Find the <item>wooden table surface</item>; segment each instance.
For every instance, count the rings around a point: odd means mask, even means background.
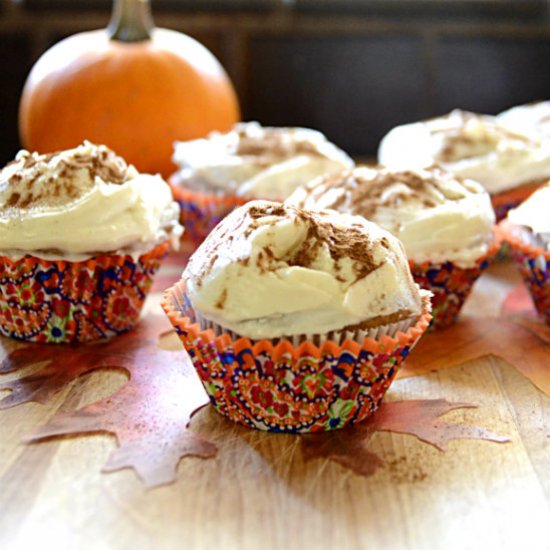
[[[46,406],[30,403],[0,412],[0,548],[143,548],[336,549],[358,548],[409,549],[550,548],[550,400],[512,367],[496,357],[484,357],[457,367],[394,382],[386,400],[437,398],[480,404],[478,409],[461,409],[445,416],[444,420],[476,424],[512,439],[507,445],[475,440],[453,441],[446,454],[407,435],[377,433],[372,440],[372,448],[389,462],[372,477],[361,477],[324,458],[305,463],[299,450],[299,436],[271,435],[234,426],[207,407],[197,414],[190,425],[219,445],[218,457],[211,459],[186,458],[180,463],[177,483],[147,491],[131,469],[105,475],[99,472],[115,445],[114,437],[97,435],[25,445],[20,441],[58,410],[71,410],[111,393],[126,380],[122,374],[110,372],[93,373],[72,383]],[[490,269],[479,282],[464,314],[496,313],[504,294],[519,282],[512,266],[500,264]]]

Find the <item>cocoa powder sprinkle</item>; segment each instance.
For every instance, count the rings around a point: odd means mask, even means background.
[[[224,309],[224,308],[227,298],[228,293],[227,288],[224,288],[218,300],[215,305],[216,308],[220,309]]]
[[[236,132],[238,140],[236,147],[235,154],[242,156],[254,157],[255,161],[259,164],[269,165],[274,157],[281,158],[288,158],[296,155],[303,154],[314,156],[323,156],[316,144],[305,137],[301,137],[293,131],[286,128],[281,128],[265,127],[257,131],[257,127],[253,127],[248,125],[242,125]],[[252,127],[256,130],[252,132]]]
[[[379,209],[386,208],[397,210],[407,204],[417,203],[426,208],[433,208],[448,200],[459,200],[469,195],[481,191],[469,182],[453,175],[435,165],[420,171],[391,171],[384,168],[361,167],[317,180],[306,187],[306,195],[297,206],[302,207],[321,204],[326,208],[358,214],[368,219],[373,218]]]
[[[85,153],[76,151],[72,154],[64,151],[46,154],[31,153],[23,151],[0,172],[0,178],[7,183],[4,193],[4,204],[11,208],[27,208],[36,206],[40,204],[60,204],[67,199],[73,200],[78,198],[94,185],[96,177],[100,177],[103,181],[113,184],[120,185],[129,180],[131,176],[128,170],[128,166],[123,159],[104,146],[95,146],[90,144],[81,147],[88,148]],[[82,180],[76,185],[75,180],[81,170],[86,170],[88,174],[88,181]],[[53,174],[38,187],[38,180],[49,172]],[[14,164],[19,166],[18,172],[8,175],[13,169]],[[35,189],[32,193],[31,188]]]
[[[296,247],[280,256],[271,245],[263,245],[252,258],[258,271],[263,274],[277,270],[282,266],[295,266],[315,269],[314,264],[319,260],[322,246],[332,259],[336,279],[343,282],[349,279],[349,272],[343,272],[344,260],[350,260],[355,280],[361,279],[381,266],[374,258],[374,253],[377,243],[369,238],[361,224],[341,226],[334,224],[329,214],[309,211],[281,204],[256,202],[243,207],[231,214],[221,222],[204,242],[188,264],[188,269],[199,288],[211,271],[223,248],[229,244],[227,234],[237,235],[234,228],[238,226],[243,237],[247,239],[255,229],[279,223],[281,220],[298,221],[298,225],[306,229],[305,236]],[[233,260],[244,266],[248,266],[251,258],[247,256]],[[389,248],[389,242],[385,238],[381,245]]]

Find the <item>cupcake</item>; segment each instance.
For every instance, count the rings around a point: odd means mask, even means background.
[[[177,246],[183,229],[179,223],[179,207],[172,198],[169,186],[158,176],[140,174],[106,147],[86,143],[74,149],[51,154],[40,154],[20,151],[14,160],[0,171],[0,334],[24,341],[59,343],[83,342],[111,337],[129,330],[136,322],[153,277],[170,245]]]
[[[403,170],[426,167],[436,163],[458,176],[478,181],[490,193],[497,219],[501,219],[508,209],[518,204],[528,196],[550,176],[550,147],[535,133],[523,133],[518,130],[512,131],[501,125],[496,117],[455,110],[445,116],[394,128],[383,139],[380,145],[378,159],[380,163],[392,169]]]
[[[173,160],[180,168],[170,179],[175,199],[180,203],[182,220],[186,228],[186,236],[195,244],[200,243],[218,222],[234,208],[254,198],[283,201],[300,185],[321,174],[334,173],[353,166],[353,162],[346,154],[331,143],[320,132],[302,128],[283,128],[263,127],[255,122],[237,124],[229,133],[212,132],[207,138],[184,142],[176,142]]]
[[[334,212],[312,212],[268,201],[252,201],[228,214],[191,257],[180,282],[166,292],[163,306],[189,354],[216,410],[231,420],[253,428],[279,432],[308,432],[335,429],[362,420],[375,411],[401,364],[429,324],[429,295],[419,289],[412,279],[401,243],[389,233],[360,217]]]
[[[379,225],[401,240],[408,256],[413,277],[420,286],[432,292],[433,328],[443,328],[455,322],[462,306],[476,280],[499,249],[493,235],[495,217],[488,193],[475,181],[456,177],[437,166],[411,171],[392,171],[386,168],[364,166],[337,175],[319,178],[297,191],[287,200],[287,204],[309,209],[330,209],[349,214],[361,216]]]
[[[550,182],[541,187],[519,206],[509,211],[506,219],[500,225],[505,240],[509,243],[512,255],[529,290],[538,314],[550,325],[550,186]]]

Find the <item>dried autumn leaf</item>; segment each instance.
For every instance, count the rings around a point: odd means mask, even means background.
[[[538,319],[534,314],[529,296],[521,289],[514,289],[504,302],[502,317],[464,317],[455,325],[444,330],[425,335],[405,363],[399,373],[400,377],[413,376],[445,368],[453,367],[486,355],[498,356],[508,362],[544,393],[550,397],[550,327]]]
[[[0,390],[10,390],[11,393],[0,400],[0,409],[6,409],[24,403],[32,401],[44,404],[56,393],[78,377],[102,366],[97,364],[103,359],[98,347],[94,346],[66,346],[60,347],[49,344],[29,344],[7,353],[6,357],[0,362],[0,375],[14,372],[34,363],[47,362],[42,368],[35,372],[15,380],[0,383]]]
[[[30,344],[8,353],[1,366],[3,372],[9,372],[26,365],[43,361],[49,362],[34,374],[6,383],[1,387],[13,390],[3,401],[4,408],[32,400],[44,403],[70,381],[85,373],[102,368],[124,368],[131,378],[114,394],[74,412],[56,415],[28,440],[33,442],[61,435],[106,432],[114,434],[120,445],[111,455],[104,469],[110,471],[128,467],[134,468],[148,487],[169,483],[175,479],[177,466],[181,458],[190,455],[206,458],[216,455],[216,447],[202,437],[188,430],[190,418],[194,411],[208,403],[208,398],[188,357],[183,353],[164,350],[158,347],[159,334],[170,327],[164,316],[150,315],[132,331],[106,342],[91,345],[61,346]]]
[[[462,403],[451,403],[442,398],[433,400],[415,400],[396,402],[382,403],[377,412],[373,417],[371,423],[375,431],[389,431],[395,433],[410,434],[442,451],[446,450],[449,441],[457,439],[480,439],[503,443],[510,440],[506,437],[496,435],[480,427],[453,423],[451,424],[438,419],[439,417],[453,410],[467,408],[477,408],[476,404]]]
[[[432,445],[442,451],[446,449],[448,442],[455,439],[481,439],[500,443],[509,442],[508,438],[494,434],[480,427],[446,423],[438,418],[451,411],[462,408],[475,408],[476,405],[464,403],[451,403],[443,399],[417,400],[382,403],[376,413],[370,418],[350,428],[333,432],[303,436],[302,441],[302,450],[305,459],[323,458],[332,460],[360,475],[367,476],[374,474],[377,469],[385,464],[384,460],[368,449],[368,444],[375,432],[382,431],[414,435],[422,441]]]

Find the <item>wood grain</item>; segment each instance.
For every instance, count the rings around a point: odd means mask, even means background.
[[[406,435],[379,433],[373,437],[373,449],[390,463],[370,478],[360,477],[327,460],[303,461],[298,436],[270,435],[232,425],[208,407],[196,414],[191,426],[220,446],[218,456],[210,460],[186,459],[179,466],[177,484],[147,492],[131,470],[101,475],[100,470],[114,446],[113,437],[101,436],[60,440],[26,446],[19,441],[58,409],[70,410],[117,389],[124,380],[119,373],[95,373],[72,384],[46,405],[28,404],[0,413],[0,548],[34,548],[56,540],[56,548],[170,548],[261,549],[324,548],[408,549],[549,548],[550,503],[550,401],[510,365],[494,357],[483,357],[449,369],[396,381],[387,396],[388,400],[436,398],[478,403],[480,408],[450,412],[444,419],[480,425],[496,433],[508,435],[512,441],[505,445],[469,440],[452,442],[445,454]],[[517,281],[508,267],[499,266],[483,278],[474,298],[484,315],[495,304],[490,292],[500,295]]]

